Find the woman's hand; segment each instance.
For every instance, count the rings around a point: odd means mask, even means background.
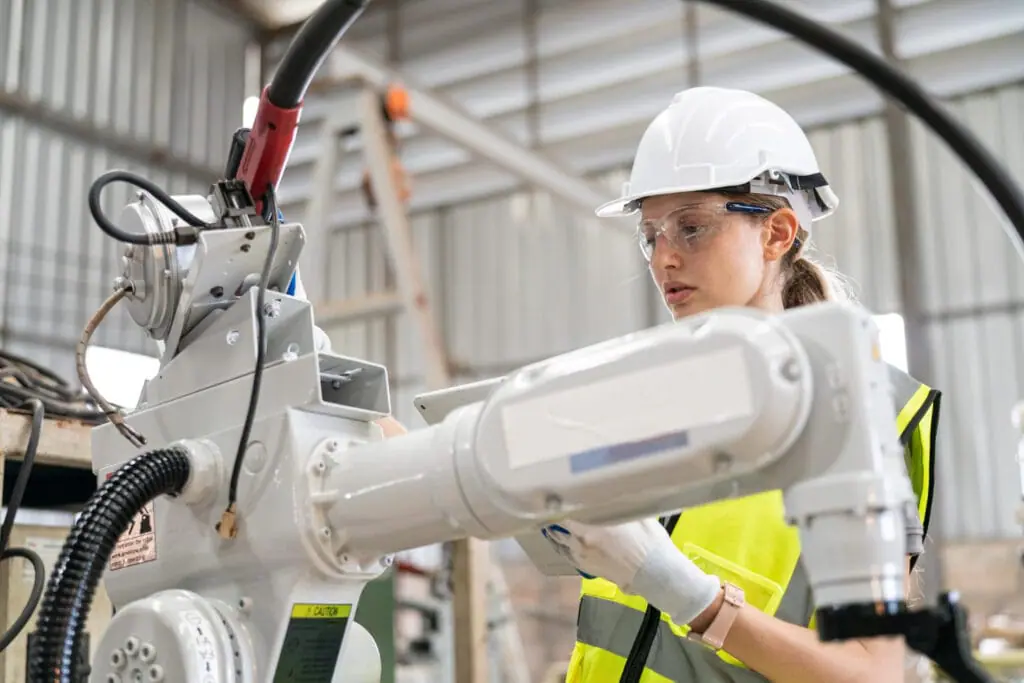
[[[688,624],[712,605],[720,591],[720,579],[705,573],[676,548],[664,527],[654,518],[613,526],[596,526],[567,521],[546,528],[543,535],[582,572],[604,578],[614,583],[624,592],[642,596],[650,603],[667,614],[678,624]]]
[[[672,543],[664,527],[656,520],[650,519],[613,526],[596,526],[570,521],[548,527],[543,533],[561,553],[582,572],[611,581],[627,592],[637,573],[652,550]]]

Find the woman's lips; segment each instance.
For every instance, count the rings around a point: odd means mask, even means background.
[[[687,302],[692,296],[697,288],[679,285],[666,288],[664,295],[665,302],[671,306],[676,306]]]

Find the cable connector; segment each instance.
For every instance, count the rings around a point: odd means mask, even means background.
[[[232,503],[222,514],[221,520],[216,525],[216,531],[221,538],[226,540],[233,539],[237,536],[237,521],[236,504]]]
[[[178,246],[185,246],[195,244],[198,240],[200,229],[194,226],[185,225],[174,227],[174,244]]]

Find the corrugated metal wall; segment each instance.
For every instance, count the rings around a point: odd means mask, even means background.
[[[173,193],[205,191],[224,159],[232,131],[241,123],[247,31],[205,3],[180,0],[3,0],[0,4],[0,299],[5,304],[0,319],[0,344],[6,350],[31,357],[72,378],[74,345],[88,316],[108,294],[119,267],[119,246],[100,232],[89,216],[86,199],[92,179],[111,168],[124,168],[141,174]],[[155,352],[125,313],[116,310],[95,336],[97,344],[150,353]],[[116,218],[131,189],[118,183],[103,193],[107,213]]]
[[[460,380],[497,375],[535,359],[638,329],[666,318],[651,302],[646,272],[631,237],[599,223],[580,220],[540,193],[523,193],[416,216],[415,232],[428,280]],[[946,392],[939,450],[938,523],[947,538],[1019,535],[1012,511],[1020,498],[1009,410],[1014,400],[1024,397],[1024,363],[1018,359],[1024,337],[1024,267],[1014,255],[984,192],[975,187],[938,141],[915,124],[917,202],[928,236],[918,266],[927,279],[929,327],[938,376],[932,381]],[[819,225],[815,237],[820,255],[846,275],[863,303],[879,314],[900,311],[898,260],[884,123],[877,117],[813,131],[812,141],[843,203],[839,213]],[[382,320],[348,325],[331,333],[337,349],[391,363],[396,415],[409,424],[419,424],[410,401],[422,387],[417,331],[401,315],[393,324]],[[1024,144],[1014,128],[1024,117],[1024,88],[1017,86],[958,99],[953,107],[1024,183]],[[334,279],[330,290],[341,299],[384,288],[386,267],[381,236],[376,229],[366,226],[337,233],[331,257]],[[625,175],[621,170],[601,179],[613,193]]]
[[[933,349],[937,375],[935,382],[947,392],[943,410],[938,487],[946,495],[939,521],[945,536],[953,538],[1018,537],[1021,529],[1013,514],[1021,499],[1019,467],[1015,460],[1017,443],[1010,422],[1011,405],[1024,396],[1024,268],[1003,228],[1005,220],[987,195],[945,147],[918,127],[915,132],[916,162],[920,218],[928,233],[919,262],[926,282],[929,339]],[[966,98],[955,103],[955,110],[1003,162],[1019,183],[1024,183],[1024,142],[1019,131],[1024,115],[1024,86],[1015,86]]]

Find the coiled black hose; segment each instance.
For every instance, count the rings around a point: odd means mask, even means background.
[[[154,450],[136,457],[118,469],[92,496],[69,534],[51,575],[39,613],[32,649],[28,656],[28,680],[32,683],[72,683],[86,621],[97,585],[119,538],[127,529],[133,518],[151,501],[161,495],[176,495],[184,488],[190,473],[189,455],[183,447]]]

